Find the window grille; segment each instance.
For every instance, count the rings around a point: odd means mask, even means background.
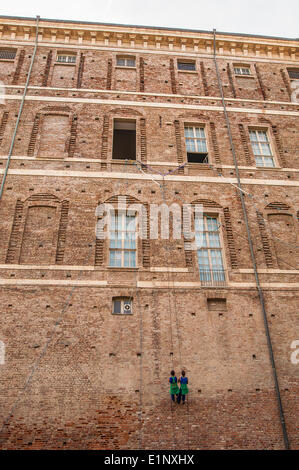
[[[195,71],[196,69],[196,67],[195,62],[190,62],[178,61],[178,70],[189,71]]]
[[[250,70],[250,68],[248,67],[234,67],[234,71],[236,75],[251,75]]]
[[[16,55],[16,51],[14,50],[0,50],[0,59],[12,60],[14,59]]]
[[[76,56],[74,55],[58,55],[57,60],[58,62],[67,63],[75,63],[76,61]]]

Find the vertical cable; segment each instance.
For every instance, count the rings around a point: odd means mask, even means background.
[[[231,129],[225,101],[223,91],[216,55],[216,29],[213,30],[214,40],[214,46],[213,55],[216,71],[219,89],[221,96],[222,104],[227,126],[229,139],[231,147],[238,185],[239,192],[246,228],[247,235],[254,272],[256,284],[262,311],[267,342],[271,365],[274,381],[280,418],[284,439],[285,449],[289,450],[290,448],[283,410],[279,386],[277,374],[271,339],[269,329],[266,310],[263,293],[260,284],[251,236],[244,196],[241,184],[235,149],[232,137]]]
[[[0,193],[0,200],[1,200],[6,179],[10,163],[11,157],[18,128],[21,115],[23,108],[29,82],[34,61],[38,44],[38,28],[40,16],[36,16],[36,33],[35,44],[33,53],[28,74],[23,94],[22,99],[19,110],[17,120],[14,131],[10,147],[8,156],[4,173],[1,184]]]

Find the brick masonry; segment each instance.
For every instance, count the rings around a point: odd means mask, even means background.
[[[221,103],[214,62],[211,54],[212,34],[188,33],[185,42],[169,31],[167,37],[148,27],[148,37],[137,28],[114,26],[109,33],[104,26],[83,25],[77,38],[77,24],[44,23],[0,205],[1,218],[0,271],[1,339],[5,345],[5,364],[1,366],[1,423],[7,418],[33,366],[49,343],[31,380],[21,396],[0,438],[1,449],[282,449],[284,445],[262,314],[257,292],[226,123]],[[299,366],[291,362],[291,343],[298,338],[298,104],[292,102],[288,68],[296,68],[296,41],[222,36],[217,43],[217,58],[231,126],[260,280],[263,288],[282,401],[291,448],[298,449],[298,388]],[[196,254],[180,239],[164,239],[138,241],[136,270],[108,268],[108,242],[95,238],[97,204],[107,201],[115,205],[118,195],[126,196],[129,203],[143,203],[148,210],[151,203],[202,204],[206,213],[218,216],[227,283],[222,287],[201,285]],[[34,46],[34,21],[24,20],[31,32],[29,41],[17,19],[0,19],[3,23],[0,49],[16,48],[15,60],[0,60],[0,78],[6,85],[5,103],[0,104],[0,170],[3,175]],[[114,118],[136,121],[136,154],[143,165],[140,172],[132,162],[112,159]],[[205,126],[209,159],[208,164],[187,163],[184,123]],[[256,168],[249,136],[250,128],[267,130],[276,168]],[[190,382],[188,407],[171,407],[167,381],[171,369],[185,368]],[[112,315],[112,298],[122,296],[133,298],[133,315]],[[57,52],[76,53],[76,62],[67,65],[57,62]],[[135,57],[135,67],[118,67],[116,61],[117,55]],[[178,71],[177,59],[194,60],[196,71]],[[241,77],[234,74],[235,64],[250,65],[251,77]],[[149,235],[149,216],[144,229]]]

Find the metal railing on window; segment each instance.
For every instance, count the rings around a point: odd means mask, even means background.
[[[202,285],[204,286],[217,287],[221,287],[226,285],[226,281],[225,270],[205,269],[200,268],[199,272],[200,274],[200,280]]]
[[[0,50],[0,59],[8,59],[12,60],[14,59],[16,55],[16,51]]]
[[[76,61],[76,56],[58,56],[57,59],[58,62],[69,63],[75,63]]]
[[[180,70],[195,71],[196,69],[195,62],[178,62],[178,70]]]

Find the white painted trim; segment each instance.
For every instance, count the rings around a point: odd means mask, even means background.
[[[279,171],[286,172],[299,172],[299,169],[295,168],[282,168],[277,166],[272,168],[268,167],[242,166],[238,166],[239,170],[240,170],[260,171],[266,169],[267,172],[269,168],[270,169],[276,172],[281,172]],[[222,165],[218,166],[217,164],[217,168],[235,169],[236,168],[232,165]]]
[[[189,272],[188,268],[169,267],[168,267],[151,267],[150,270],[152,272],[172,272],[183,273],[187,273]]]
[[[294,274],[299,275],[299,269],[297,270],[288,270],[272,269],[269,268],[265,269],[258,269],[258,273],[263,274]],[[241,273],[254,273],[254,270],[252,269],[240,269],[236,272]]]
[[[262,282],[260,284],[262,288],[290,288],[295,289],[299,288],[299,283],[291,283],[293,282],[288,283],[270,282]],[[246,283],[230,282],[228,287],[255,287],[256,289],[256,283]]]
[[[33,169],[29,170],[10,169],[8,172],[9,175],[30,176],[65,177],[72,177],[104,179],[121,179],[144,180],[152,181],[151,175],[142,174],[138,173],[134,174],[130,173],[104,172],[94,172],[62,170],[41,170]],[[164,177],[165,181],[190,182],[229,184],[236,184],[236,178],[215,177],[199,176],[178,176],[168,175]],[[299,187],[299,181],[274,180],[256,179],[250,178],[252,179],[241,178],[241,183],[249,185],[285,186],[290,187]],[[154,179],[162,181],[162,176],[157,174]],[[0,169],[0,174],[4,174],[4,169]]]
[[[139,96],[154,96],[178,98],[188,98],[215,101],[221,102],[222,100],[220,97],[216,96],[188,95],[176,94],[156,93],[133,91],[116,90],[90,89],[86,88],[82,89],[74,88],[45,87],[33,86],[29,86],[28,90],[33,89],[31,90],[54,91],[65,91],[81,93],[91,93],[118,94]],[[271,101],[237,98],[225,98],[226,101],[241,102],[268,104],[289,105],[294,106],[298,106],[298,103],[292,102]],[[2,85],[8,89],[21,89],[25,87],[22,85]]]
[[[53,286],[68,287],[72,286],[91,287],[104,287],[108,285],[108,281],[94,280],[61,280],[27,279],[0,279],[0,285],[4,285],[23,286],[30,285],[49,286]]]
[[[146,108],[144,107],[175,109],[182,109],[209,111],[209,112],[218,111],[223,112],[223,106],[213,106],[193,105],[173,103],[158,103],[134,101],[103,99],[74,98],[66,97],[48,97],[27,95],[25,101],[57,102],[70,103],[83,103],[107,105],[133,107],[139,107]],[[228,107],[226,111],[250,114],[276,115],[299,116],[299,112],[293,111],[284,111],[268,109],[244,108],[238,108]],[[17,95],[6,95],[5,100],[21,100],[23,96]]]
[[[67,271],[92,271],[99,270],[94,266],[90,266],[68,265],[30,265],[8,264],[2,264],[1,266],[0,264],[0,269],[13,270],[35,270],[37,269],[42,271],[45,270],[53,270],[58,271],[62,270]]]
[[[0,286],[12,286],[16,287],[25,286],[30,286],[32,285],[45,287],[46,286],[69,287],[75,286],[78,287],[103,287],[116,288],[129,287],[129,285],[121,281],[116,284],[108,283],[107,281],[91,280],[51,280],[29,279],[0,279]],[[136,288],[149,288],[162,289],[169,288],[169,281],[156,281],[137,281]],[[215,292],[219,289],[244,288],[256,288],[256,284],[254,282],[250,283],[239,282],[230,282],[225,286],[220,286],[217,288],[211,287]],[[199,288],[206,289],[210,286],[204,286],[199,282],[179,282],[175,281],[171,283],[173,288],[180,288],[197,289]],[[261,288],[280,288],[299,289],[299,283],[281,283],[269,282],[267,283],[261,283]]]
[[[169,281],[164,281],[158,280],[156,281],[137,281],[137,287],[144,288],[169,288]],[[177,288],[207,288],[211,286],[206,286],[202,285],[200,281],[198,282],[183,282],[175,281],[171,283],[172,287]],[[272,287],[279,288],[284,287],[299,288],[299,283],[281,283],[269,282],[267,283],[261,283],[261,287]],[[226,286],[220,286],[216,288],[223,289],[235,287],[237,288],[242,287],[255,287],[256,289],[256,284],[254,282],[250,283],[238,282],[228,282]]]
[[[30,157],[26,155],[22,156],[12,156],[10,160],[25,160],[38,162],[51,161],[57,161],[61,163],[68,162],[96,163],[100,163],[104,162],[107,163],[107,160],[100,159],[78,158],[67,158],[61,159],[46,157],[39,158],[37,157]],[[245,170],[261,172],[262,171],[270,171],[280,172],[278,171],[287,172],[299,172],[299,169],[295,168],[267,167],[243,166],[238,166],[239,170]],[[177,162],[157,161],[147,161],[147,164],[151,166],[167,166],[176,167],[178,166]],[[232,165],[217,165],[217,168],[234,169],[236,168]],[[113,160],[109,162],[113,165],[117,165],[122,164],[125,166],[125,162]],[[6,160],[8,157],[8,155],[0,155],[0,159]]]
[[[42,271],[44,270],[65,271],[99,271],[99,268],[94,266],[67,265],[31,265],[9,264],[0,264],[0,269],[9,270],[34,270],[38,269]],[[150,267],[149,272],[168,272],[187,273],[189,272],[188,268],[172,267]],[[258,269],[258,273],[263,274],[294,274],[299,275],[299,270],[290,270],[272,269],[268,268],[266,269]],[[237,273],[246,273],[250,274],[254,273],[254,269],[240,269],[234,272]]]

